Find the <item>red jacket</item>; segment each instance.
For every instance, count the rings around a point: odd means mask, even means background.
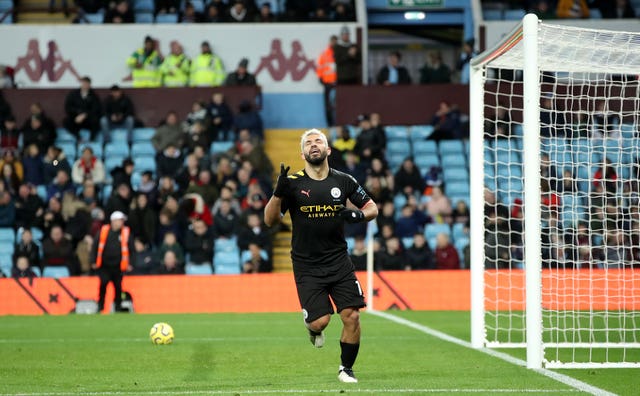
[[[443,248],[437,247],[435,251],[436,265],[436,269],[460,269],[460,263],[459,256],[457,251],[453,245],[450,244]]]

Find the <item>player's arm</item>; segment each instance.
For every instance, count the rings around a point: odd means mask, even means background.
[[[265,207],[264,220],[265,224],[270,227],[279,223],[281,219],[282,209],[282,203],[283,197],[289,187],[288,170],[289,172],[290,167],[285,167],[283,163],[281,163],[280,174],[278,177],[277,183],[272,196]]]
[[[378,214],[378,208],[374,201],[370,199],[359,209],[363,212],[365,221],[370,221],[376,218]]]

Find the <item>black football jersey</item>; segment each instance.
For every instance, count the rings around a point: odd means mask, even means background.
[[[329,266],[347,256],[347,247],[344,235],[344,221],[336,214],[346,203],[347,199],[357,207],[362,208],[370,199],[364,190],[352,176],[330,168],[328,176],[323,180],[315,180],[309,177],[304,170],[300,171],[289,176],[289,188],[283,196],[283,201],[281,207],[282,214],[289,210],[292,221],[292,258],[295,263],[307,264],[315,266]]]

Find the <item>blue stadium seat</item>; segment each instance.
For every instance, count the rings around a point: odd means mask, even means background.
[[[457,181],[455,182],[449,182],[445,183],[446,196],[461,195],[469,195],[469,182],[463,182]]]
[[[437,155],[438,151],[435,141],[425,140],[420,140],[412,142],[412,147],[414,156],[417,157],[420,155]]]
[[[412,142],[422,141],[429,137],[433,132],[435,128],[431,125],[415,125],[410,128],[409,134],[410,132],[410,138]]]
[[[449,154],[462,155],[464,152],[464,146],[462,140],[442,140],[439,144],[439,153],[443,156]]]
[[[12,263],[10,256],[9,258],[1,258],[0,261],[0,275],[4,275],[6,278],[11,277]]]
[[[211,154],[216,154],[225,152],[232,148],[234,144],[233,142],[228,142],[216,141],[211,144],[210,151]]]
[[[589,18],[592,19],[602,19],[602,15],[601,11],[597,8],[590,8],[589,13]]]
[[[36,192],[39,197],[45,202],[47,202],[47,187],[44,185],[38,185],[36,188]]]
[[[455,241],[454,242],[454,246],[458,252],[461,269],[464,265],[464,250],[470,243],[470,242],[469,238],[461,238]]]
[[[102,23],[104,19],[104,15],[101,13],[89,13],[84,15],[85,18],[87,23],[92,24],[100,24]]]
[[[438,234],[443,233],[448,234],[446,235],[451,235],[451,230],[449,225],[447,224],[434,223],[430,223],[426,225],[424,233],[427,240],[432,238],[436,238]]]
[[[134,128],[132,132],[132,140],[134,143],[137,142],[148,142],[153,137],[155,133],[155,129],[153,128]]]
[[[136,12],[135,15],[135,21],[136,23],[145,24],[150,24],[154,22],[154,18],[152,13],[150,12]]]
[[[464,181],[468,183],[469,179],[469,175],[466,168],[458,167],[449,168],[445,167],[443,170],[443,177],[445,184],[450,182],[459,181]]]
[[[16,245],[12,242],[8,241],[0,241],[0,258],[5,257],[7,257],[10,259],[14,252],[15,246]]]
[[[224,251],[220,251],[215,253],[214,258],[215,274],[227,275],[234,274],[241,274],[239,251],[229,252]]]
[[[241,251],[240,256],[241,263],[243,263],[250,260],[251,256],[251,252],[248,250],[245,250]],[[260,254],[261,258],[265,260],[269,259],[267,251],[263,249],[261,249]],[[348,250],[350,250],[348,245]]]
[[[405,237],[401,239],[402,245],[405,248],[403,249],[408,249],[412,247],[413,245],[413,237]]]
[[[132,144],[131,151],[131,156],[134,158],[138,158],[138,156],[144,155],[151,156],[155,156],[156,152],[153,146],[150,141],[145,142],[136,142]]]
[[[45,266],[42,273],[42,277],[51,278],[59,278],[68,277],[70,276],[70,272],[67,266]]]
[[[232,252],[239,255],[239,250],[237,246],[237,240],[235,236],[231,238],[216,238],[214,248],[216,252],[228,252],[226,253]]]
[[[76,157],[76,144],[77,143],[73,142],[64,141],[57,144],[63,151],[67,156],[71,156]],[[71,163],[70,161],[70,165],[73,165],[72,161]]]
[[[105,144],[103,156],[105,158],[116,156],[122,158],[128,157],[130,154],[130,150],[128,144],[124,141],[113,141],[113,142]]]
[[[124,158],[120,156],[109,156],[111,157],[107,157],[104,161],[105,172],[106,172],[108,176],[110,172],[115,168],[121,165],[123,161]]]
[[[355,238],[353,237],[345,237],[345,239],[347,246],[347,251],[350,252],[353,248],[355,244]],[[243,263],[247,260],[243,259],[242,260]]]
[[[387,155],[403,155],[405,158],[411,154],[411,146],[407,140],[400,141],[399,139],[395,141],[388,141],[386,149],[387,151]]]
[[[103,203],[106,204],[108,200],[112,193],[113,189],[113,188],[112,184],[105,184],[102,189],[101,195],[102,194]]]
[[[468,195],[451,195],[449,196],[448,196],[452,205],[455,206],[459,201],[463,201],[466,203],[467,207],[470,207],[470,196]]]
[[[155,5],[153,0],[135,0],[133,5],[133,9],[135,13],[142,12],[148,12],[152,13],[155,9]]]
[[[465,231],[465,225],[462,223],[454,223],[452,226],[452,237],[454,241],[459,239],[462,238],[468,238],[469,236]]]
[[[178,22],[178,15],[176,14],[157,14],[155,22],[158,24],[174,24]]]
[[[56,130],[57,135],[56,140],[56,142],[71,142],[75,143],[77,139],[74,135],[70,133],[67,129],[62,127],[58,127]]]
[[[185,274],[188,275],[211,275],[213,274],[213,270],[211,265],[209,264],[197,264],[187,263],[185,266]]]
[[[110,138],[112,143],[123,143],[127,144],[128,142],[128,136],[129,132],[125,129],[121,128],[115,128],[117,129],[112,129],[109,133]]]
[[[89,142],[81,144],[80,143],[79,148],[81,152],[85,147],[91,147],[96,157],[103,157],[103,148],[101,143],[97,142]]]
[[[448,154],[441,157],[441,163],[443,168],[456,167],[462,168],[466,168],[466,160],[464,155],[458,154]]]
[[[430,155],[423,155],[414,157],[414,161],[415,165],[419,168],[422,174],[425,174],[431,167],[436,166],[440,166],[440,161],[437,155],[432,154]]]
[[[9,227],[4,227],[0,228],[0,242],[6,242],[15,243],[15,232],[13,228]]]
[[[0,13],[3,13],[13,8],[13,1],[11,0],[0,0]]]
[[[151,171],[155,173],[156,167],[156,162],[154,157],[150,156],[136,156],[134,159],[134,170],[142,172],[147,171]]]
[[[13,15],[10,13],[5,15],[3,21],[2,19],[1,24],[13,24]]]
[[[392,126],[385,126],[385,134],[388,141],[398,140],[405,141],[407,140],[409,132],[409,128],[405,126],[396,125]]]
[[[198,13],[203,13],[205,8],[205,4],[203,0],[189,0],[194,7],[194,10]]]

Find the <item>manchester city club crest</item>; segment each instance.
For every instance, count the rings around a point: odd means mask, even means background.
[[[330,192],[332,197],[335,198],[339,198],[341,195],[341,190],[337,187],[333,187]]]

